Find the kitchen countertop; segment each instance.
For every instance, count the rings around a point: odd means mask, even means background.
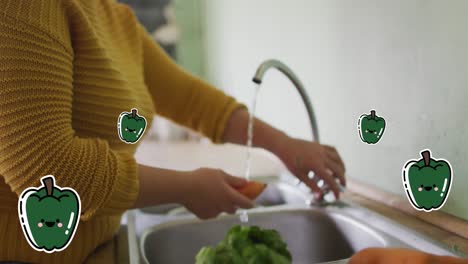
[[[423,221],[424,217],[417,217],[413,215],[412,208],[408,208],[400,203],[406,204],[407,200],[403,199],[398,196],[387,193],[381,190],[378,190],[382,201],[386,201],[387,203],[376,201],[377,197],[374,199],[369,198],[352,191],[348,191],[344,193],[343,198],[344,201],[351,201],[371,210],[392,220],[415,231],[425,235],[445,245],[449,248],[464,255],[468,255],[468,240],[462,236],[444,229],[436,225]],[[443,212],[438,212],[438,215],[441,215],[446,224],[453,222],[453,225],[465,230],[468,230],[468,221],[463,220],[447,214]],[[360,190],[367,187],[366,185],[351,180],[349,185],[358,185]],[[401,201],[397,206],[389,206],[387,202],[391,200]],[[348,189],[358,190],[358,187],[352,187]],[[437,218],[433,214],[432,218]],[[409,203],[407,207],[411,207]],[[408,210],[404,212],[402,209]]]

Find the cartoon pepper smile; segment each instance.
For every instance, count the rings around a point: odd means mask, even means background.
[[[450,165],[447,160],[431,158],[431,154],[430,150],[423,150],[421,153],[422,159],[418,160],[411,160],[407,162],[403,169],[403,184],[408,198],[415,209],[429,212],[433,210],[437,210],[441,208],[445,202],[448,196],[452,182],[452,170]]]
[[[43,176],[41,180],[43,184],[42,187],[37,188],[31,187],[24,190],[20,197],[18,204],[19,217],[24,234],[29,244],[36,250],[51,253],[65,249],[71,242],[79,222],[80,212],[80,199],[76,191],[70,188],[61,188],[55,185],[55,180],[53,175]]]

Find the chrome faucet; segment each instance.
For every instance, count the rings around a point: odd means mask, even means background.
[[[299,79],[289,67],[283,63],[279,61],[274,59],[270,59],[262,63],[258,68],[253,78],[253,82],[260,85],[266,72],[271,68],[275,68],[287,76],[294,85],[298,91],[301,97],[306,108],[311,127],[312,135],[314,141],[319,142],[319,134],[317,122],[315,116],[311,102],[308,96],[302,83]],[[324,183],[321,188],[324,194],[328,193],[331,189]],[[318,177],[311,178],[318,184],[319,181]],[[344,187],[338,184],[340,191],[344,191]]]
[[[299,93],[303,101],[306,108],[311,127],[313,139],[314,141],[319,142],[319,134],[318,127],[314,112],[310,101],[308,96],[302,83],[299,79],[289,67],[283,63],[277,60],[272,59],[264,62],[259,66],[254,77],[253,78],[253,82],[258,83],[256,84],[261,84],[264,76],[267,71],[271,68],[275,68],[286,75],[291,81],[295,86]]]

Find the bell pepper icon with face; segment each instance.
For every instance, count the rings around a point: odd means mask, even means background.
[[[421,151],[422,158],[418,160],[409,160],[403,168],[403,185],[408,198],[410,202],[416,210],[429,212],[440,209],[444,204],[448,197],[452,182],[452,169],[448,161],[441,159],[432,159],[430,150],[426,149],[426,150]]]
[[[384,118],[377,116],[375,110],[371,110],[370,115],[366,114],[361,115],[358,122],[358,129],[360,136],[361,140],[365,143],[370,144],[376,144],[382,137],[385,130],[386,123]]]
[[[26,239],[32,248],[38,251],[42,251],[47,253],[51,253],[64,250],[71,242],[78,226],[81,209],[80,198],[77,192],[70,188],[61,188],[55,184],[55,179],[53,175],[48,175],[41,178],[42,186],[37,188],[31,187],[24,190],[21,195],[18,204],[19,219]]]
[[[122,112],[119,116],[117,124],[119,138],[124,142],[130,144],[134,144],[138,142],[142,136],[145,130],[146,126],[146,119],[142,116],[138,115],[138,110],[134,108],[129,112]]]

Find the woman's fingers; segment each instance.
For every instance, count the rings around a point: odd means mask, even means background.
[[[326,168],[322,167],[322,168],[316,170],[316,174],[325,181],[329,189],[330,188],[332,190],[337,200],[338,198],[339,200],[339,189],[337,185],[337,182],[334,180],[333,173],[332,171]]]
[[[296,176],[307,186],[311,189],[314,194],[316,198],[316,199],[321,200],[323,197],[323,193],[321,188],[319,187],[318,186],[316,182],[308,177],[308,173],[300,173],[300,174]]]
[[[254,207],[254,202],[249,199],[234,189],[230,187],[227,190],[230,197],[230,202],[235,206],[239,208],[249,209],[250,208]]]
[[[247,180],[243,178],[232,176],[220,170],[226,183],[226,193],[227,197],[222,204],[220,209],[225,212],[231,214],[235,213],[237,208],[241,208],[248,209],[253,207],[254,205],[252,201],[237,191],[236,188],[240,188],[247,184]]]
[[[237,208],[235,206],[231,205],[227,206],[226,205],[223,209],[223,211],[229,214],[233,214],[235,213]]]
[[[341,158],[337,151],[334,147],[326,145],[324,145],[324,146],[326,150],[327,156],[331,159],[335,161],[345,170],[345,166],[344,163]]]
[[[326,149],[327,156],[329,159],[327,162],[327,166],[332,170],[339,179],[341,184],[346,187],[345,171],[345,167],[344,163],[335,148],[330,146],[324,145]]]
[[[313,166],[313,164],[309,162],[304,164],[303,163],[304,167],[299,170],[307,172],[312,171],[320,178],[324,180],[329,189],[331,189],[338,200],[339,196],[339,190],[338,185],[333,174],[336,173],[338,177],[344,178],[344,172],[340,165],[336,165],[336,162],[330,164],[335,168],[336,172],[331,169],[326,167],[330,167],[327,160],[330,160],[326,157],[323,157],[323,164]],[[323,189],[320,189],[317,185],[315,181],[306,176],[299,175],[301,180],[302,180],[313,190],[319,189],[321,194],[325,194]],[[342,172],[339,177],[338,175]]]
[[[235,188],[238,188],[243,187],[246,183],[247,185],[247,180],[243,178],[232,176],[227,174],[223,172],[224,178],[227,183],[231,186]]]
[[[202,210],[195,212],[194,212],[197,217],[201,219],[206,220],[212,218],[214,218],[218,216],[222,210],[221,210],[217,208],[213,209],[207,210]]]
[[[330,159],[328,159],[325,163],[328,168],[333,172],[334,176],[336,176],[339,180],[342,185],[345,186],[346,184],[343,167],[335,161]]]

